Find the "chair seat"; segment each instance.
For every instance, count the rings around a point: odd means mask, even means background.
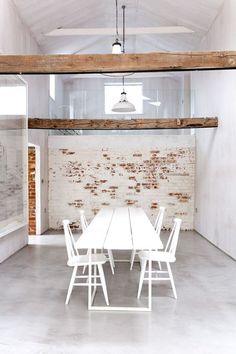
[[[68,260],[67,265],[70,266],[81,266],[88,265],[89,263],[89,256],[87,255],[78,255],[80,256],[75,256],[72,258]],[[103,254],[92,254],[91,261],[92,264],[104,264],[107,260],[106,256]]]
[[[165,262],[169,262],[171,263],[176,261],[176,260],[175,256],[168,252],[162,251],[151,251],[151,260],[154,261]],[[149,258],[149,251],[140,251],[138,254],[140,259],[143,260],[148,260]]]

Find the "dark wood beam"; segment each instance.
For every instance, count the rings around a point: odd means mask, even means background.
[[[174,52],[170,53],[164,52],[160,52],[136,54],[124,54],[120,55],[108,54],[56,55],[0,55],[0,74],[45,74],[56,73],[60,74],[73,73],[103,73],[122,72],[175,71],[198,70],[229,69],[236,69],[236,51],[222,51],[220,52]]]
[[[29,118],[28,123],[28,129],[47,129],[66,130],[71,129],[78,130],[76,129],[89,130],[106,130],[115,129],[120,130],[153,129],[176,129],[199,128],[213,128],[218,127],[218,118],[215,117],[211,118],[182,118],[160,119],[132,119],[128,120],[124,119],[122,120],[104,119],[51,119]]]

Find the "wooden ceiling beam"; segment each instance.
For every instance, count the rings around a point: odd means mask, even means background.
[[[130,120],[122,119],[123,120],[109,119],[105,120],[101,119],[51,119],[29,118],[28,123],[28,129],[44,129],[69,130],[71,129],[76,130],[82,129],[83,130],[111,130],[115,129],[120,130],[160,129],[177,129],[200,128],[213,128],[218,127],[218,117],[208,118],[183,118],[161,119],[128,119]]]
[[[133,72],[147,72],[170,71],[202,70],[227,69],[236,69],[236,51],[217,51],[213,52],[159,52],[136,54],[120,54],[122,55],[106,54],[56,55],[0,55],[0,74],[48,74],[93,73]]]

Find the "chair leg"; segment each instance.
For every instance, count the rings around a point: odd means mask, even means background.
[[[135,257],[136,253],[136,250],[133,250],[131,254],[131,257],[130,264],[131,262],[130,266],[130,270],[132,270]]]
[[[105,299],[107,305],[109,305],[109,303],[107,291],[105,278],[103,270],[103,268],[102,264],[98,264],[98,269],[101,281],[102,286]]]
[[[162,270],[161,262],[159,260],[158,263],[159,270]]]
[[[68,290],[65,304],[68,305],[72,291],[73,290],[73,286],[74,284],[77,271],[77,267],[75,266],[73,270],[69,286]]]
[[[169,275],[172,288],[175,299],[177,299],[177,294],[174,281],[170,265],[171,264],[167,263],[167,267]]]
[[[97,266],[95,263],[94,268],[94,283],[93,284],[95,290],[97,287],[97,277],[96,279],[97,273]]]
[[[108,250],[108,255],[112,262],[113,268],[115,268],[115,264],[113,255],[112,250]]]
[[[143,260],[145,261],[141,261],[141,270],[139,284],[138,292],[137,296],[138,300],[140,297],[143,284],[144,277],[147,263],[147,260]]]
[[[110,265],[112,274],[114,275],[114,261],[113,257],[112,252],[111,250],[108,250],[108,254],[109,260]]]
[[[83,268],[82,274],[84,274],[87,267],[87,266],[86,264]],[[87,250],[87,254],[88,256],[88,252]]]

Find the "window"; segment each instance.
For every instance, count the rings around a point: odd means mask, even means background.
[[[127,94],[127,100],[133,104],[135,105],[136,111],[132,112],[128,113],[130,114],[142,114],[143,112],[143,90],[142,83],[125,83],[125,91]],[[112,108],[116,102],[117,103],[120,99],[123,88],[122,84],[112,83],[109,83],[105,84],[105,114],[125,114],[123,113],[112,112]]]
[[[50,82],[49,80],[50,85],[49,92],[50,96],[54,101],[55,99],[55,75],[53,75],[51,74],[49,78]]]
[[[27,106],[27,101],[26,99],[27,95],[27,91],[26,87],[22,86],[7,86],[9,87],[2,86],[4,87],[0,87],[0,115],[25,115],[27,110],[26,108]]]
[[[27,93],[27,85],[19,76],[13,75],[1,75],[0,86],[0,173],[0,238],[14,231],[27,224],[27,146]]]

